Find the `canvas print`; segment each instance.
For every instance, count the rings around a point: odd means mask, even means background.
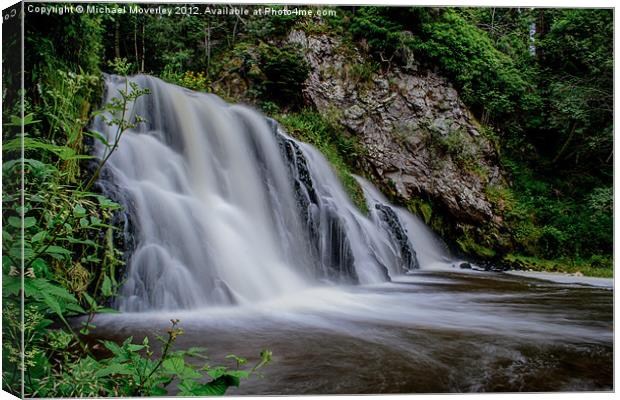
[[[465,7],[247,4],[88,2],[26,2],[3,9],[2,86],[2,389],[18,397],[95,397],[514,392],[613,392],[613,8]]]

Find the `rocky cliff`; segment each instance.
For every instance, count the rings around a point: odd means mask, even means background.
[[[393,188],[393,194],[405,204],[414,199],[427,199],[456,224],[476,228],[482,225],[498,226],[501,222],[486,194],[488,186],[499,185],[502,179],[495,148],[483,130],[460,100],[458,94],[447,80],[433,72],[421,69],[412,57],[402,67],[375,68],[355,47],[342,43],[340,39],[326,35],[310,36],[301,31],[292,31],[287,41],[300,45],[311,68],[303,89],[305,98],[321,112],[336,112],[340,123],[363,144],[366,153],[363,159],[364,169],[372,173],[374,180],[385,188]]]

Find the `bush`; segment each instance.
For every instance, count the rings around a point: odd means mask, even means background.
[[[382,7],[362,7],[353,17],[350,27],[350,31],[355,39],[365,39],[367,42],[372,52],[381,54],[389,58],[394,51],[400,46],[401,38],[402,25],[394,20],[390,14],[395,10]]]

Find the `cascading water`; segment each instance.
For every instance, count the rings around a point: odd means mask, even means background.
[[[147,76],[130,78],[152,93],[137,100],[134,111],[147,120],[123,134],[118,150],[113,153],[98,182],[104,192],[124,206],[127,267],[115,306],[126,313],[100,313],[94,320],[96,339],[115,340],[165,333],[171,319],[181,319],[186,333],[176,344],[184,348],[208,346],[211,360],[225,359],[228,354],[250,355],[267,346],[278,358],[265,371],[265,379],[248,379],[232,393],[254,395],[384,393],[423,393],[487,391],[611,390],[613,386],[613,281],[595,282],[603,288],[583,286],[585,277],[562,276],[561,283],[544,282],[537,278],[454,269],[443,245],[420,219],[392,204],[370,183],[358,177],[369,210],[365,216],[352,204],[328,162],[314,147],[290,138],[276,123],[245,107],[227,104],[215,96],[190,91]],[[125,79],[108,76],[107,102],[125,88]],[[94,128],[111,139],[117,129],[98,118]],[[100,157],[105,150],[100,143],[95,150]],[[592,366],[575,370],[575,365]]]
[[[205,306],[254,302],[324,282],[378,283],[418,267],[444,261],[444,252],[424,225],[411,214],[390,205],[373,186],[360,178],[370,212],[366,217],[352,204],[331,167],[321,154],[311,146],[290,138],[275,123],[246,107],[228,104],[213,95],[190,91],[141,74],[130,79],[152,92],[138,99],[132,110],[146,120],[123,134],[120,145],[111,157],[99,182],[104,191],[123,205],[127,216],[128,236],[133,244],[128,260],[128,271],[116,306],[125,311],[192,309]],[[125,78],[106,76],[107,102],[125,89]],[[111,139],[117,126],[109,126],[100,118],[95,121],[94,129]],[[94,150],[103,155],[103,144]]]
[[[422,266],[426,269],[435,268],[444,268],[452,265],[456,261],[450,257],[446,246],[432,231],[427,225],[416,216],[402,208],[391,205],[382,193],[369,182],[357,176],[357,181],[363,189],[374,221],[382,220],[390,226],[393,240],[401,244],[401,248],[406,254],[402,256],[407,259],[406,252],[413,252],[412,262],[414,267]]]

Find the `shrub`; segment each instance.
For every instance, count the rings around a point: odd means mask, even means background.
[[[363,7],[355,14],[350,26],[350,30],[353,35],[354,39],[365,39],[373,52],[382,54],[388,57],[399,47],[401,40],[401,33],[403,26],[392,18],[389,14],[395,11],[381,7]]]

